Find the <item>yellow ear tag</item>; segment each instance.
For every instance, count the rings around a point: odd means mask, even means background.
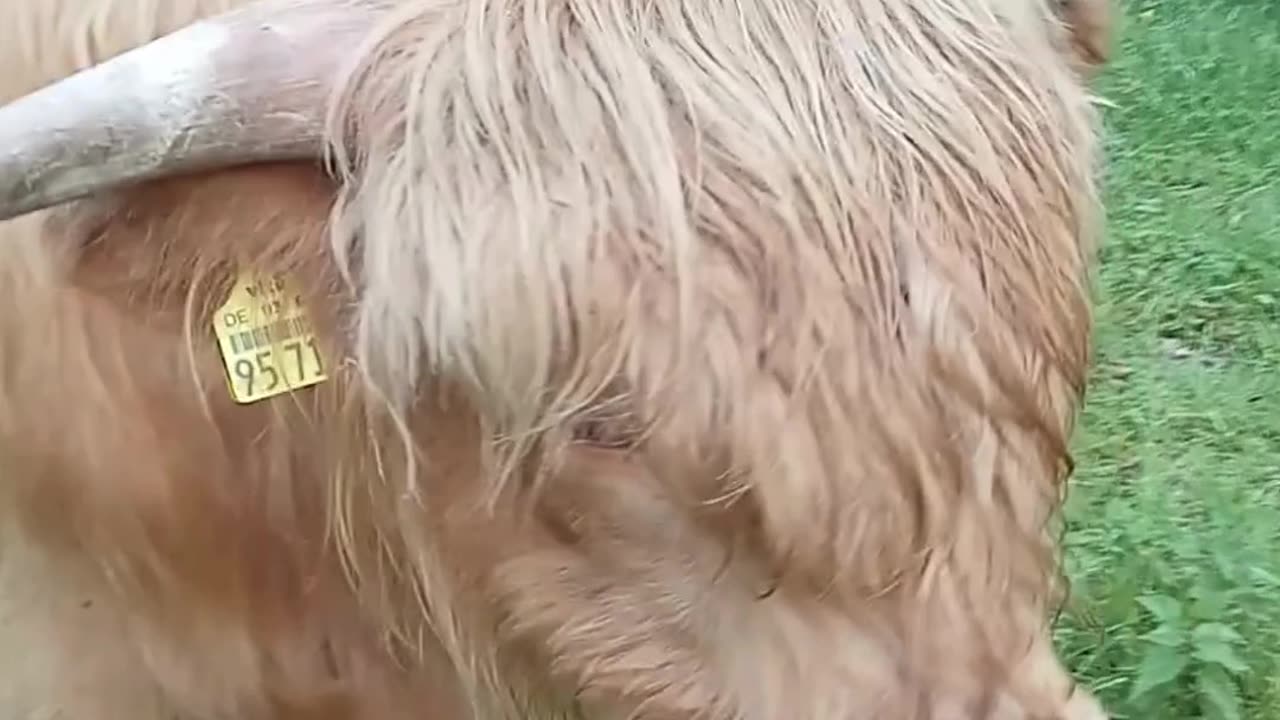
[[[246,272],[241,274],[224,305],[216,312],[214,320],[215,332],[227,372],[227,379],[232,396],[239,403],[250,403],[320,383],[327,378],[310,319],[300,294],[289,277],[282,275],[262,275]]]

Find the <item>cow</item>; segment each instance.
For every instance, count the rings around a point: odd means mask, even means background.
[[[1089,366],[1089,274],[1098,231],[1096,132],[1088,79],[1106,58],[1106,13],[1096,0],[741,0],[735,3],[614,0],[261,0],[182,28],[0,108],[0,276],[10,311],[0,323],[0,459],[7,583],[25,593],[7,629],[32,656],[12,659],[6,709],[14,718],[52,707],[73,718],[691,718],[759,720],[788,717],[1105,718],[1055,658],[1046,624],[1062,593],[1052,528],[1071,463],[1067,445]],[[264,353],[256,338],[287,331],[288,351]],[[282,316],[294,324],[261,324],[248,310]]]

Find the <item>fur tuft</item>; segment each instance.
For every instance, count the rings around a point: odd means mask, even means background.
[[[600,583],[683,639],[640,639],[630,623],[566,605],[517,630],[578,688],[603,685],[608,698],[630,697],[659,716],[684,717],[692,706],[723,703],[727,716],[824,704],[829,717],[846,717],[857,707],[902,708],[925,689],[977,697],[1019,692],[1015,668],[1059,594],[1050,522],[1060,502],[1070,429],[1089,357],[1088,271],[1095,236],[1094,115],[1052,6],[1018,0],[957,5],[939,0],[716,3],[528,0],[502,3],[409,3],[373,39],[333,112],[335,128],[358,152],[337,157],[346,177],[334,249],[360,277],[355,355],[394,413],[405,415],[434,377],[457,378],[485,423],[491,495],[529,503],[570,494],[556,470],[584,436],[601,435],[626,448],[631,480],[672,503],[660,523],[677,528],[714,524],[701,545],[738,552],[746,571],[788,592],[772,601],[785,614],[812,600],[840,631],[813,634],[874,643],[904,678],[896,692],[836,664],[741,704],[762,689],[755,674],[727,675],[708,657],[682,646],[720,648],[728,640],[696,620],[700,608],[648,599],[623,578],[562,575],[564,597],[598,597]],[[701,589],[709,606],[726,607],[745,594],[727,581]],[[622,653],[634,643],[681,680],[665,680]],[[659,565],[671,548],[634,544],[628,551]],[[589,628],[600,635],[588,648],[553,643]],[[656,588],[697,584],[684,576],[650,581]],[[510,604],[545,592],[515,584]],[[620,686],[607,680],[613,666],[627,668]],[[832,692],[811,692],[825,676]]]

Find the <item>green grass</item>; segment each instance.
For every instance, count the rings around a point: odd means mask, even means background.
[[[1122,5],[1119,47],[1097,90],[1113,107],[1106,109],[1108,238],[1101,257],[1097,364],[1076,444],[1078,467],[1068,504],[1067,562],[1073,583],[1071,604],[1059,625],[1059,645],[1075,672],[1098,691],[1115,718],[1280,719],[1280,3],[1275,0],[1129,0]]]

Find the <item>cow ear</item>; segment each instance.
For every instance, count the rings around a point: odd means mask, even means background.
[[[1053,4],[1060,21],[1066,26],[1073,60],[1086,75],[1092,76],[1110,59],[1114,19],[1113,15],[1112,0],[1055,0]]]

